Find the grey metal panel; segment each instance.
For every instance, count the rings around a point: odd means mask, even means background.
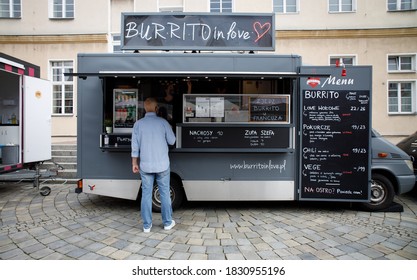
[[[301,64],[301,57],[293,55],[241,54],[204,54],[182,53],[163,53],[141,54],[132,53],[130,54],[79,54],[78,60],[84,62],[83,65],[79,65],[78,70],[79,73],[97,73],[101,71],[138,71],[142,70],[151,71],[175,71],[182,72],[186,71],[190,72],[194,71],[207,72],[237,72],[248,71],[253,73],[258,72],[283,72],[296,73],[298,68]]]
[[[230,181],[248,181],[252,180],[267,181],[277,181],[294,180],[294,168],[295,164],[294,154],[290,153],[191,153],[171,153],[171,169],[176,171],[181,178],[185,180],[207,180]]]

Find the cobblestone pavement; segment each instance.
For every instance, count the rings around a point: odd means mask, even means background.
[[[301,259],[306,260],[324,259],[365,260],[370,259],[417,260],[417,196],[416,192],[396,197],[396,201],[403,206],[404,212],[368,212],[360,211],[346,204],[286,202],[240,203],[221,202],[213,203],[188,203],[173,213],[177,224],[171,231],[163,231],[160,215],[155,212],[152,233],[143,233],[138,203],[130,201],[100,196],[74,193],[74,184],[51,184],[52,193],[48,196],[41,196],[30,183],[9,183],[0,185],[0,259],[11,260],[42,259],[46,260],[67,259],[95,260],[102,259],[132,260],[136,259],[215,260]]]

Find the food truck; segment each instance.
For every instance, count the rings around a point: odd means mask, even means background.
[[[36,173],[30,172],[25,174],[33,178],[38,180],[40,175],[38,167],[41,162],[51,159],[51,106],[52,102],[51,91],[51,85],[49,81],[40,79],[40,67],[30,63],[8,55],[0,53],[0,168],[0,180],[7,180],[11,178],[18,179],[25,173],[11,174],[12,172],[21,171],[27,168],[36,168]],[[41,195],[48,195],[50,192],[50,187],[41,187]],[[35,186],[39,188],[39,181],[35,180]]]
[[[122,15],[122,47],[126,53],[82,53],[78,55],[77,72],[72,74],[78,77],[78,111],[77,170],[80,180],[76,191],[133,200],[140,196],[140,176],[131,172],[131,135],[134,122],[144,115],[143,102],[148,96],[158,99],[160,116],[167,119],[176,134],[176,144],[170,148],[171,194],[173,208],[179,207],[183,201],[279,201],[286,200],[337,201],[358,202],[378,210],[392,202],[392,196],[371,191],[371,159],[371,130],[372,68],[368,66],[346,66],[342,64],[334,66],[303,66],[301,56],[261,52],[274,50],[273,15],[265,14],[254,15],[240,14],[227,15],[193,14],[143,14],[131,13]],[[155,184],[153,195],[153,210],[160,211],[159,190]],[[402,186],[397,192],[405,192],[409,186]],[[111,128],[106,130],[106,123],[110,123]]]

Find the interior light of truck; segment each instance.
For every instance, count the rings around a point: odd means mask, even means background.
[[[378,153],[378,157],[381,158],[385,158],[389,155],[387,154],[389,153],[382,152]]]

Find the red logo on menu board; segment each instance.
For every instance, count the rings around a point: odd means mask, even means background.
[[[320,78],[316,77],[308,77],[307,81],[307,85],[312,86],[310,87],[314,88],[318,85],[320,85]]]

